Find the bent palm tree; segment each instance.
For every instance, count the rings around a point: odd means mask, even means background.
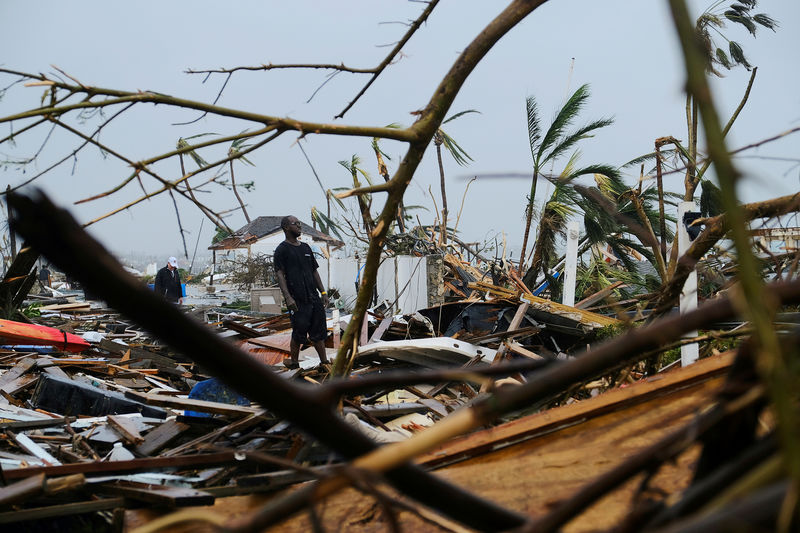
[[[537,105],[535,98],[530,95],[526,100],[529,141],[533,160],[533,171],[531,183],[531,188],[526,209],[526,221],[519,266],[520,271],[524,271],[525,261],[525,256],[534,210],[537,183],[545,165],[556,160],[574,147],[580,140],[591,137],[590,133],[613,123],[613,119],[603,119],[594,121],[574,131],[567,131],[585,104],[589,96],[589,85],[585,84],[576,90],[559,111],[547,131],[542,138]]]
[[[601,192],[608,196],[615,196],[616,191],[624,189],[617,169],[608,165],[592,165],[581,168],[575,168],[579,153],[575,152],[569,160],[561,174],[554,182],[554,189],[548,200],[544,203],[537,230],[537,238],[534,245],[530,267],[524,277],[524,282],[532,289],[540,271],[545,271],[556,259],[555,253],[558,236],[565,236],[566,224],[570,217],[581,214],[593,224],[603,229],[592,233],[597,242],[605,240],[609,234],[620,232],[620,226],[607,216],[591,197],[584,194],[581,188],[575,188],[573,182],[580,176],[595,175]]]
[[[440,183],[442,198],[442,218],[440,232],[442,244],[447,244],[447,230],[448,212],[444,171],[441,148],[443,144],[447,150],[452,156],[456,163],[462,166],[466,166],[472,159],[456,141],[451,137],[440,127],[436,132],[433,139],[435,144],[440,175]],[[455,114],[444,120],[441,125],[443,125],[469,113],[480,113],[475,110],[467,110]]]

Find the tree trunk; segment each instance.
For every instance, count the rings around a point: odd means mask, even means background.
[[[525,256],[530,229],[532,221],[535,194],[538,177],[538,171],[534,169],[532,180],[531,191],[527,208],[525,229],[519,264],[519,269],[520,273],[524,272],[525,262]]]
[[[245,205],[240,196],[236,187],[234,175],[234,168],[233,161],[230,161],[231,183],[233,190],[235,196],[241,207],[247,223],[252,222],[247,212]]]
[[[441,244],[445,245],[447,242],[447,217],[448,213],[446,193],[445,178],[441,150],[441,145],[443,141],[441,134],[438,131],[434,139],[434,143],[436,147],[438,163],[440,175],[440,182],[442,198],[442,217],[440,230]]]

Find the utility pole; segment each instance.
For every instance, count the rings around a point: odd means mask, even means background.
[[[569,306],[574,306],[575,300],[575,292],[577,276],[577,262],[579,234],[579,223],[574,220],[570,220],[567,226],[567,240],[563,286],[562,303]]]
[[[693,219],[692,214],[697,213],[698,209],[694,202],[681,202],[678,206],[678,221],[677,228],[678,250],[679,256],[683,256],[690,246],[693,239],[687,230],[688,224],[685,219]],[[679,307],[682,315],[696,309],[698,304],[697,293],[697,274],[694,268],[687,278],[681,291]],[[697,342],[681,346],[681,365],[684,367],[697,361],[699,357],[699,350]],[[691,338],[698,336],[697,331],[686,332],[684,337]]]

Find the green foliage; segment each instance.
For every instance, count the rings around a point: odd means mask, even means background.
[[[191,144],[187,141],[198,138],[205,136],[214,135],[219,135],[215,133],[202,133],[184,138],[182,137],[177,141],[176,146],[179,150],[180,149],[191,147]],[[195,163],[199,168],[203,168],[208,166],[208,162],[203,158],[199,154],[195,149],[188,152],[189,156],[193,159]]]
[[[42,316],[40,310],[41,304],[37,303],[33,303],[21,310],[21,311],[24,316],[28,318],[33,318]]]
[[[746,29],[749,35],[755,37],[759,26],[774,31],[779,27],[777,21],[763,13],[751,13],[757,4],[757,0],[740,0],[731,2],[725,9],[726,2],[720,1],[716,2],[698,17],[696,24],[696,33],[706,49],[707,70],[718,76],[722,76],[720,72],[716,70],[715,66],[720,66],[728,70],[740,65],[748,70],[752,68],[745,55],[742,46],[737,42],[728,38],[722,30],[726,28],[726,21],[741,26]],[[716,45],[715,38],[720,38],[727,41],[727,54],[723,46]]]
[[[231,232],[225,228],[218,226],[217,225],[215,234],[212,240],[212,244],[216,244],[216,243],[220,242],[231,235]]]
[[[238,156],[238,159],[251,166],[255,166],[253,163],[243,156],[238,155],[241,151],[252,145],[248,144],[245,144],[247,138],[238,138],[232,142],[231,146],[228,152],[229,156]],[[241,136],[248,131],[247,129],[240,133]]]
[[[323,213],[314,207],[312,207],[311,214],[313,219],[318,226],[320,231],[329,235],[335,235],[338,239],[343,241],[344,239],[341,234],[339,225],[328,217]]]
[[[435,139],[439,141],[451,155],[458,165],[463,166],[468,165],[470,161],[473,161],[472,157],[449,135],[441,128],[437,131]],[[472,113],[480,113],[479,111],[471,109],[456,113],[443,121],[442,125],[450,122],[464,115]]]
[[[245,290],[249,291],[251,288],[259,286],[266,287],[277,285],[277,279],[272,261],[272,257],[262,254],[256,254],[245,259],[232,262],[231,268],[227,279],[240,290]]]
[[[720,189],[711,181],[707,179],[702,179],[701,184],[700,209],[702,217],[712,217],[722,214],[724,211]]]

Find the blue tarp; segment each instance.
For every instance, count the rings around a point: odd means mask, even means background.
[[[225,385],[215,378],[213,378],[196,383],[187,397],[191,399],[209,401],[235,405],[250,406],[250,401]],[[211,417],[212,414],[192,411],[185,411],[185,416],[204,417]]]

